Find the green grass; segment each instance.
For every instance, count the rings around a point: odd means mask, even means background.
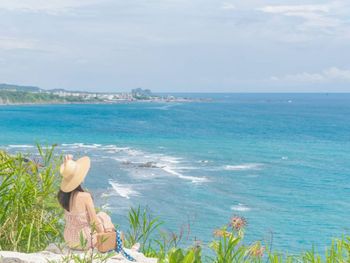
[[[38,150],[40,157],[40,162],[28,161],[25,155],[19,154],[11,156],[4,152],[0,152],[0,250],[11,250],[29,252],[40,250],[45,248],[48,243],[62,240],[63,226],[62,220],[63,212],[56,200],[56,192],[58,188],[58,177],[54,176],[57,171],[57,164],[58,160],[53,160],[53,147],[45,151],[39,146]]]
[[[26,252],[42,251],[50,243],[64,244],[63,231],[64,226],[63,211],[56,200],[56,196],[61,178],[58,174],[58,166],[62,160],[61,156],[54,155],[54,146],[44,149],[38,145],[38,158],[34,159],[25,154],[10,155],[4,151],[0,151],[0,250],[8,250]],[[212,241],[205,245],[193,239],[193,244],[187,247],[180,246],[184,230],[179,233],[167,232],[162,229],[162,221],[151,216],[147,209],[139,208],[131,208],[128,214],[129,226],[125,232],[126,246],[130,247],[137,242],[141,243],[141,250],[146,256],[158,258],[158,263],[199,263],[203,262],[226,263],[237,262],[250,263],[266,262],[277,263],[284,262],[289,263],[293,262],[312,263],[335,263],[350,262],[350,237],[345,237],[333,240],[331,245],[321,254],[312,249],[295,255],[288,255],[279,251],[271,251],[268,245],[259,242],[245,243],[244,238],[246,220],[238,216],[233,217],[226,225],[214,231]],[[72,253],[62,258],[62,262],[105,262],[112,254],[91,254],[85,253],[83,260]],[[211,250],[207,255],[203,255],[202,250]]]

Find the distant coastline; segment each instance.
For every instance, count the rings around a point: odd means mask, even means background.
[[[90,101],[82,102],[54,101],[31,102],[21,102],[1,103],[0,101],[0,106],[24,106],[39,105],[43,106],[48,105],[115,105],[120,104],[141,103],[177,103],[184,102],[182,103],[203,102],[210,102],[213,100],[205,99],[192,99],[180,100],[182,99],[176,100],[177,99],[169,101],[163,100],[133,100],[127,101],[129,100],[124,100],[109,102],[105,101],[99,102],[94,102]]]
[[[160,96],[152,93],[151,90],[138,88],[134,89],[130,92],[105,93],[99,92],[71,91],[61,89],[45,90],[37,87],[29,86],[23,86],[7,84],[0,84],[0,105],[45,105],[60,104],[118,104],[138,102],[158,102],[162,103],[175,102],[191,102],[210,101],[210,99],[179,97],[171,95],[164,95]]]

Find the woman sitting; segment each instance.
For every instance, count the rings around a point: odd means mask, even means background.
[[[84,191],[81,185],[83,182],[90,168],[90,159],[86,156],[74,162],[72,155],[65,155],[64,162],[60,167],[60,173],[63,177],[58,195],[58,200],[60,204],[64,209],[65,224],[64,235],[64,240],[70,248],[77,249],[84,249],[95,248],[97,245],[97,234],[100,233],[115,231],[115,227],[111,220],[110,216],[104,212],[100,212],[96,214],[92,197],[90,193]],[[122,234],[118,230],[117,235],[117,239],[115,243],[115,250],[122,253],[126,258],[132,261],[136,261],[132,257],[125,252],[122,247]],[[81,234],[86,242],[86,247],[82,247],[80,239]]]

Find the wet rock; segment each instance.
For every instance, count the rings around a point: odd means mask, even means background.
[[[147,163],[143,163],[138,166],[138,167],[143,168],[158,168],[158,166],[153,162],[145,162]]]

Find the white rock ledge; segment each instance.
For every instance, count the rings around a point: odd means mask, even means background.
[[[62,262],[62,258],[68,254],[69,250],[65,249],[61,252],[54,244],[50,244],[45,251],[34,253],[24,253],[12,251],[0,251],[0,263],[47,263],[48,261],[53,262],[53,261],[58,263]],[[149,258],[145,257],[142,253],[137,252],[133,250],[125,249],[125,251],[135,258],[137,262],[144,263],[157,263],[157,258]],[[117,254],[111,258],[110,258],[105,262],[112,263],[129,263],[132,261],[129,261],[120,254]],[[80,251],[75,251],[71,250],[70,252],[82,257],[83,253]],[[93,262],[99,262],[94,260]]]

